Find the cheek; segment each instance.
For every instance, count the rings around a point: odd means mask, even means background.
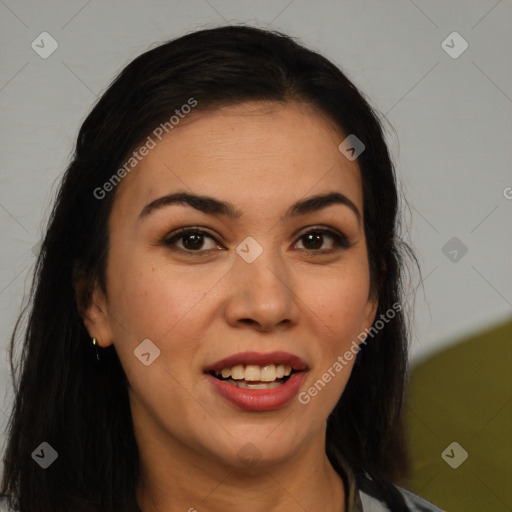
[[[186,403],[180,393],[174,391],[179,388],[178,382],[188,390],[191,386],[193,376],[190,370],[201,341],[201,323],[197,316],[200,311],[201,300],[212,285],[209,281],[203,282],[184,271],[180,272],[175,270],[171,273],[168,267],[162,266],[133,254],[130,258],[113,259],[110,276],[109,311],[114,329],[114,344],[133,393],[142,404],[156,416],[170,414],[169,410],[186,410]],[[157,347],[158,355],[147,367],[135,356],[137,347],[147,338]],[[166,397],[165,406],[161,402],[162,392]],[[150,351],[155,349],[150,345]]]
[[[357,334],[366,327],[367,316],[370,309],[369,300],[369,280],[368,273],[365,267],[357,268],[357,266],[332,276],[328,279],[314,280],[309,281],[317,283],[313,288],[308,284],[311,308],[325,324],[327,336],[334,345],[342,346],[344,341]]]
[[[131,258],[122,260],[118,259],[112,267],[110,287],[111,291],[109,303],[109,309],[129,334],[142,339],[148,338],[158,340],[167,339],[171,333],[181,328],[182,320],[190,314],[217,280],[215,275],[201,276],[189,269],[171,269],[169,265],[160,265],[156,262],[150,262],[147,258],[139,257],[135,254]]]
[[[344,390],[351,374],[359,349],[360,341],[358,337],[368,326],[368,313],[371,309],[368,299],[369,291],[369,274],[363,258],[353,260],[328,278],[315,279],[308,278],[310,292],[308,305],[318,319],[314,328],[317,342],[312,351],[313,359],[316,363],[311,374],[301,403],[315,403],[311,410],[316,409],[319,418],[326,416],[332,411]]]
[[[215,293],[215,287],[225,273],[222,269],[211,269],[201,272],[197,267],[173,266],[157,257],[150,261],[147,254],[138,257],[134,251],[129,257],[111,259],[117,263],[111,266],[109,296],[109,311],[112,315],[114,330],[114,345],[133,388],[139,389],[142,395],[146,389],[168,389],[173,376],[189,388],[196,376],[189,370],[196,367],[199,350],[205,338],[205,330],[211,321],[212,310],[210,299]],[[134,355],[134,351],[147,338],[160,350],[157,360],[146,368]]]

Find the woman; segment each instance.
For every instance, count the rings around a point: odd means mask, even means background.
[[[148,51],[127,66],[104,94],[80,128],[74,158],[63,179],[37,265],[4,466],[3,495],[12,497],[10,505],[22,511],[272,511],[440,510],[394,484],[406,467],[401,415],[407,359],[407,331],[401,303],[402,245],[397,236],[397,193],[394,173],[377,116],[357,89],[332,63],[283,35],[249,27],[230,26],[192,33]]]

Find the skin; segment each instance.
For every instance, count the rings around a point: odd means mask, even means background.
[[[131,409],[143,472],[136,493],[143,512],[184,511],[243,511],[251,512],[320,510],[338,512],[345,499],[344,485],[325,455],[326,420],[344,390],[355,360],[350,361],[306,406],[295,398],[281,409],[264,412],[244,412],[218,396],[203,374],[204,366],[246,349],[262,352],[281,350],[300,356],[310,368],[301,392],[311,387],[373,322],[378,302],[370,294],[368,259],[363,223],[363,198],[359,166],[339,153],[338,146],[345,136],[327,117],[307,105],[247,103],[210,112],[195,113],[184,120],[160,142],[119,185],[109,223],[111,245],[108,259],[106,296],[97,288],[83,319],[89,333],[103,347],[114,344],[128,378]],[[156,198],[177,191],[206,195],[231,203],[244,214],[237,219],[203,213],[187,205],[168,205],[138,220],[142,208]],[[340,203],[295,218],[281,219],[290,204],[310,196],[334,191],[344,194],[357,206],[362,218]],[[184,253],[189,238],[176,240],[174,251],[163,241],[181,227],[199,227],[216,238],[204,238],[201,257]],[[351,247],[338,249],[328,234],[311,246],[303,236],[313,228],[325,228],[344,233]],[[133,352],[143,339],[150,339],[162,351],[150,366],[142,365]],[[234,250],[249,235],[263,247],[263,253],[250,265]],[[259,462],[249,468],[237,454],[250,441],[258,451]]]

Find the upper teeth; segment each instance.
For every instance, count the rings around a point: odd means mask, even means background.
[[[292,370],[291,366],[279,364],[281,365],[270,364],[262,367],[255,365],[237,365],[231,368],[225,368],[220,371],[216,369],[215,374],[220,375],[224,378],[228,378],[230,377],[234,380],[259,381],[270,382],[290,375]]]

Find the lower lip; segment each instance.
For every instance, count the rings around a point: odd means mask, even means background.
[[[209,374],[205,374],[214,388],[223,398],[240,409],[248,411],[266,411],[275,410],[283,407],[295,397],[307,375],[307,371],[301,371],[294,374],[283,384],[276,388],[270,389],[247,389],[241,388],[218,379]]]

